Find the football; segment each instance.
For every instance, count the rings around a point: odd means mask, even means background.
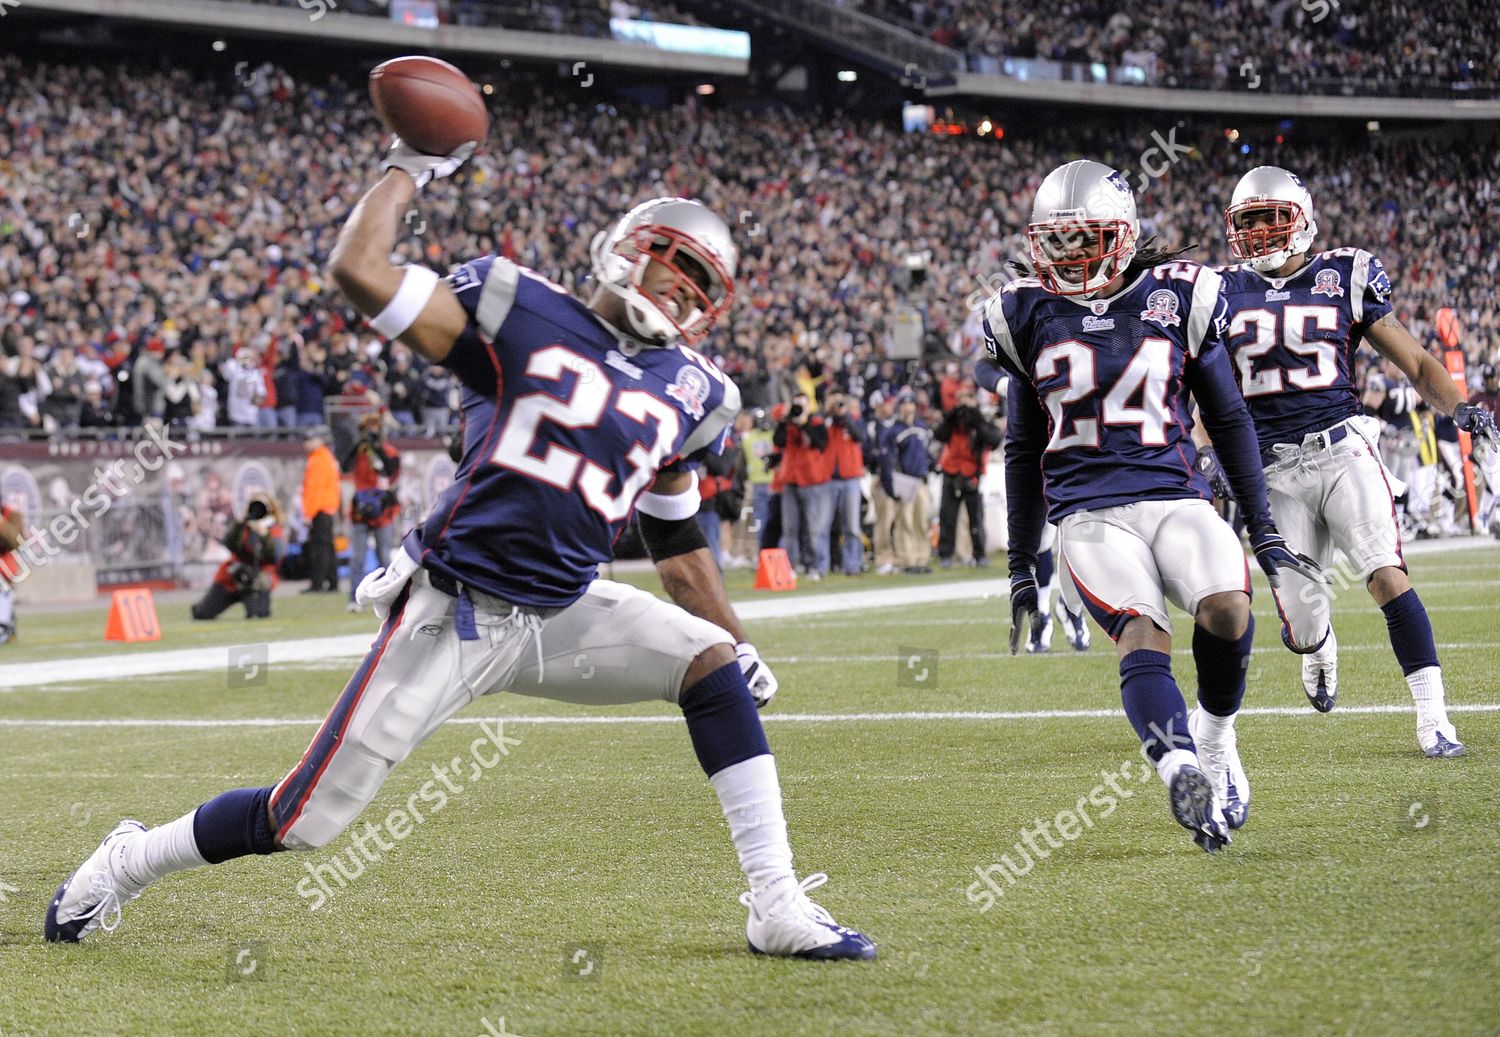
[[[453,64],[427,56],[405,56],[389,60],[373,68],[369,76],[369,92],[378,115],[385,127],[424,154],[445,155],[467,141],[483,142],[488,131],[489,116],[478,88]]]

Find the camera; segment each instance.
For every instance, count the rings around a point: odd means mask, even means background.
[[[787,413],[788,420],[795,421],[803,416],[804,412],[803,406],[799,403],[793,403],[790,407]]]

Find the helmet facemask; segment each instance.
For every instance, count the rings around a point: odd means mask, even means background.
[[[1232,205],[1225,213],[1226,233],[1232,255],[1254,271],[1265,273],[1278,269],[1295,256],[1306,252],[1310,248],[1315,231],[1310,219],[1303,207],[1294,202],[1280,199],[1258,198]],[[1251,226],[1249,221],[1254,214],[1272,213],[1270,222]]]
[[[1031,258],[1041,284],[1049,291],[1064,296],[1092,296],[1104,288],[1129,265],[1135,254],[1135,236],[1131,225],[1123,220],[1080,220],[1074,219],[1030,224],[1026,230]]]
[[[620,236],[610,235],[602,244],[600,285],[625,301],[625,315],[630,331],[649,343],[665,345],[679,336],[692,345],[702,340],[716,320],[728,311],[733,298],[733,280],[715,256],[689,235],[677,229],[659,224],[644,224]],[[670,279],[664,288],[647,291],[646,278],[653,262],[667,271]]]

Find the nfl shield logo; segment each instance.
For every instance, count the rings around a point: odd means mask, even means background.
[[[1316,295],[1325,295],[1331,297],[1344,295],[1339,272],[1333,269],[1323,269],[1318,272],[1315,279],[1315,284],[1310,293]]]
[[[1176,294],[1166,289],[1158,289],[1149,295],[1146,309],[1139,314],[1142,321],[1153,321],[1164,327],[1180,325],[1180,317],[1178,316],[1179,304]]]

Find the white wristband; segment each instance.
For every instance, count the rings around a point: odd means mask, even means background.
[[[407,330],[415,321],[432,296],[440,277],[434,270],[420,266],[408,265],[398,290],[380,314],[371,320],[370,324],[378,332],[388,338],[396,338]]]
[[[701,506],[701,496],[698,492],[698,481],[696,471],[692,471],[692,484],[685,490],[675,495],[663,495],[650,491],[642,494],[636,505],[638,511],[656,518],[667,521],[687,519],[697,515]]]

